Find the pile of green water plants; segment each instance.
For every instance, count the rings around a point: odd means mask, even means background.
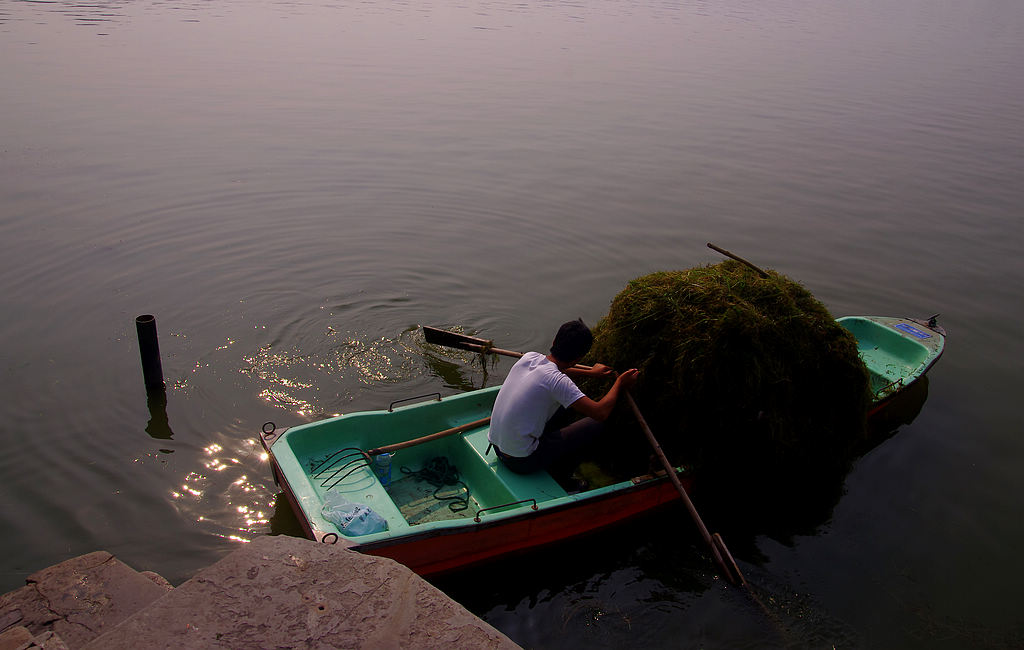
[[[856,341],[802,285],[772,270],[766,277],[731,259],[719,264],[679,271],[656,272],[633,280],[613,300],[608,314],[594,326],[595,343],[587,359],[621,369],[636,367],[642,372],[632,394],[672,463],[690,465],[702,480],[713,478],[746,489],[770,484],[811,485],[817,477],[841,475],[864,432],[864,420],[870,398],[867,370],[858,356]],[[629,410],[620,408],[615,418],[628,427]],[[643,439],[630,436],[632,445],[643,447]],[[621,448],[616,451],[623,458],[629,455]],[[625,445],[623,437],[614,444]]]

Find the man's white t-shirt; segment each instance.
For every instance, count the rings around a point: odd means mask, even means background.
[[[536,449],[547,422],[560,406],[568,407],[584,395],[571,379],[543,354],[528,351],[513,367],[498,393],[492,413],[488,440],[508,456],[527,457]]]

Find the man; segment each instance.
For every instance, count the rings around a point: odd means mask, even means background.
[[[525,474],[547,468],[555,461],[578,449],[600,433],[621,394],[635,384],[639,370],[631,369],[619,374],[610,390],[600,400],[595,401],[583,394],[570,376],[589,376],[602,377],[614,374],[613,370],[599,363],[590,370],[573,368],[591,349],[593,334],[581,319],[564,323],[556,334],[548,355],[529,351],[513,366],[496,399],[492,413],[488,440],[495,447],[499,460],[512,471]],[[585,417],[565,426],[564,410],[570,408]]]

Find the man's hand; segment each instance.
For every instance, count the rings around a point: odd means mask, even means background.
[[[607,419],[623,391],[628,391],[636,382],[640,372],[634,368],[617,374],[615,382],[609,390],[601,400],[595,401],[585,395],[572,404],[573,409],[587,416],[599,421],[603,421]]]
[[[592,366],[592,368],[589,373],[590,376],[595,377],[605,377],[614,374],[614,370],[603,364],[597,363]]]
[[[634,386],[638,378],[639,372],[635,367],[619,374],[618,380],[623,390],[629,390]]]

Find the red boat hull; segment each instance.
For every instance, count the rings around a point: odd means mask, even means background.
[[[437,575],[593,532],[622,522],[680,498],[670,480],[662,478],[602,496],[578,501],[565,506],[530,512],[513,518],[480,523],[464,528],[434,531],[403,539],[397,543],[354,546],[355,550],[396,560],[421,575]]]
[[[428,529],[423,532],[371,543],[350,545],[333,534],[326,534],[313,528],[294,500],[275,463],[274,472],[303,528],[309,538],[326,543],[342,543],[359,552],[393,559],[423,576],[439,575],[531,549],[585,535],[623,522],[679,499],[679,494],[667,477],[651,478],[606,494],[570,501],[560,506],[531,510],[513,517],[488,520],[485,514],[478,523],[470,520],[465,526],[443,529]],[[690,492],[691,480],[680,476],[685,489]]]

